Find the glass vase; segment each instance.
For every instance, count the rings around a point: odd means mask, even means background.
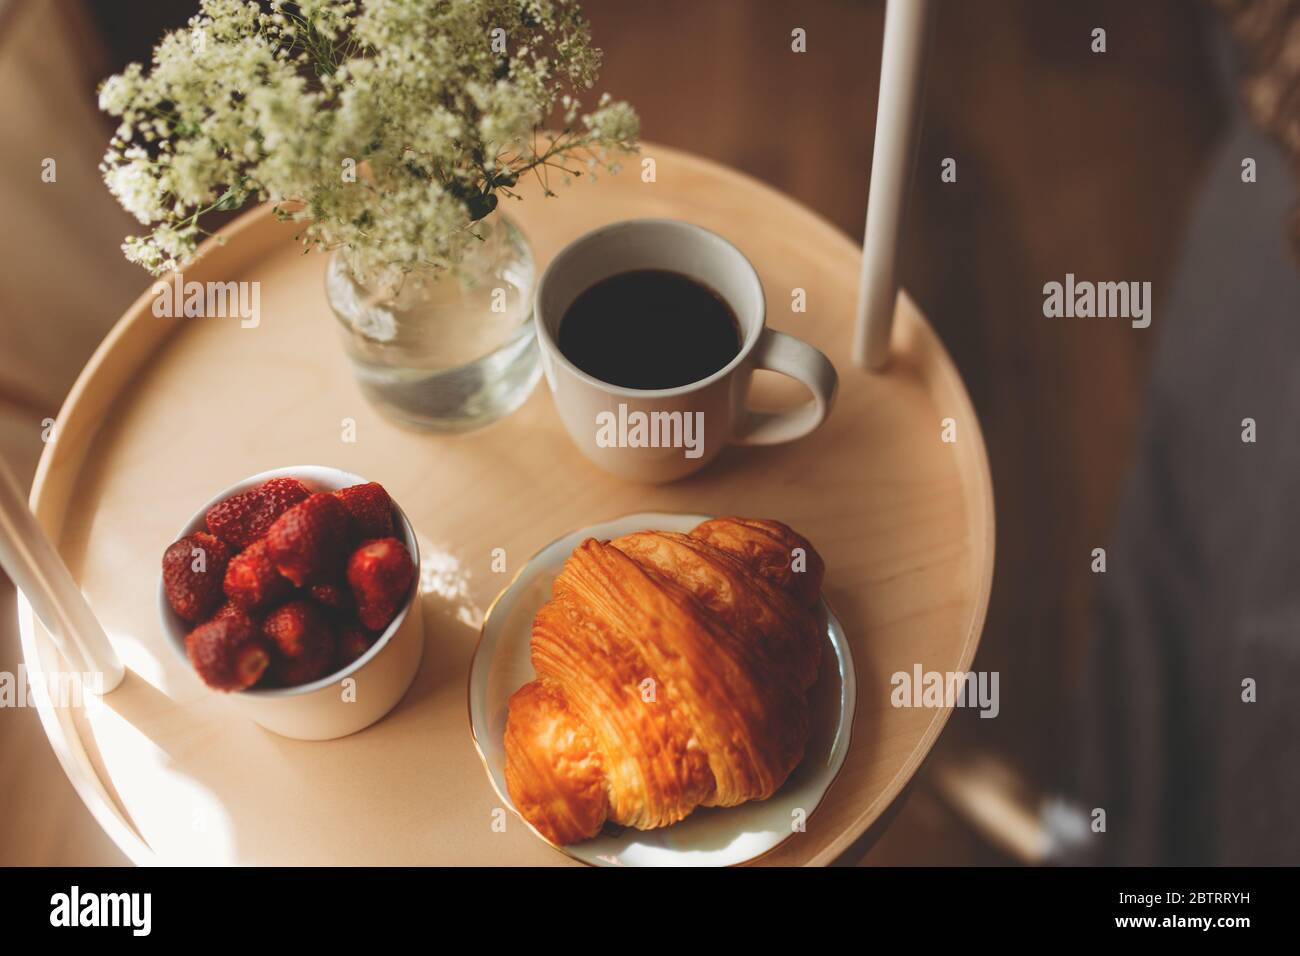
[[[453,270],[419,269],[374,276],[361,274],[346,248],[331,252],[326,279],[327,298],[340,324],[346,352],[363,393],[383,414],[405,425],[433,431],[462,431],[481,427],[519,408],[540,378],[539,356],[533,326],[532,303],[535,275],[533,254],[525,237],[506,216],[495,213],[474,227],[483,240],[475,243]]]

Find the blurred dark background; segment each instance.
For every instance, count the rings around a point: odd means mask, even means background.
[[[1070,770],[1067,700],[1087,650],[1094,582],[1089,552],[1106,544],[1132,452],[1149,361],[1164,320],[1159,302],[1227,105],[1206,45],[1217,15],[1196,0],[974,0],[940,3],[929,68],[926,112],[902,266],[903,281],[954,356],[980,415],[989,449],[998,506],[997,576],[977,668],[1001,671],[1004,708],[995,722],[959,711],[901,806],[846,863],[990,863],[1034,859],[1029,818],[1016,815]],[[3,200],[11,213],[0,298],[6,316],[0,336],[0,442],[6,459],[29,478],[40,450],[40,420],[54,415],[78,369],[146,279],[116,253],[128,225],[94,172],[111,127],[92,107],[95,83],[131,60],[145,60],[162,30],[183,25],[195,5],[177,0],[0,0],[0,108],[5,118]],[[653,3],[589,0],[583,4],[606,58],[600,85],[640,110],[644,139],[694,152],[758,177],[803,202],[856,239],[861,237],[871,161],[884,0],[657,0]],[[32,712],[0,719],[0,764],[17,784],[0,796],[0,862],[87,863],[119,860],[62,777]],[[1158,317],[1150,329],[1134,330],[1125,322],[1050,323],[1041,317],[1042,285],[1069,272],[1083,277],[1154,282]],[[60,181],[78,186],[53,207],[32,196],[26,173],[54,150],[60,144]],[[4,608],[0,669],[17,669],[11,600]],[[987,786],[997,811],[972,809],[971,779]],[[93,281],[60,287],[73,259]],[[940,162],[957,159],[957,183],[940,183]],[[1107,53],[1090,52],[1091,30],[1107,29]],[[794,27],[807,31],[807,54],[789,52]]]

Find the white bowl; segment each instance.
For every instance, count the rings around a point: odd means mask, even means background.
[[[770,798],[727,808],[700,808],[675,825],[648,831],[610,827],[593,839],[556,848],[574,859],[596,866],[725,866],[750,862],[819,825],[813,815],[839,773],[847,756],[857,698],[855,670],[848,640],[840,624],[823,599],[818,610],[826,643],[817,681],[809,691],[811,733],[804,757],[783,786]],[[468,689],[471,733],[490,781],[503,805],[516,812],[506,790],[504,738],[508,697],[520,686],[536,676],[530,660],[531,626],[538,609],[550,598],[552,583],[574,548],[588,536],[603,540],[646,529],[687,532],[709,516],[672,513],[640,513],[580,529],[546,546],[525,564],[489,608],[471,664]],[[520,816],[520,821],[542,840],[541,835]]]
[[[234,706],[264,728],[287,737],[306,740],[335,739],[358,731],[381,719],[399,702],[414,680],[422,658],[424,642],[419,585],[419,550],[414,529],[402,509],[394,502],[399,536],[409,551],[417,569],[405,605],[373,645],[360,658],[340,670],[308,684],[284,688],[253,689],[223,694]],[[206,512],[218,502],[277,477],[297,477],[314,491],[331,491],[368,482],[363,477],[334,468],[319,466],[292,466],[263,472],[230,486],[200,507],[172,540],[206,529]],[[159,608],[164,634],[192,672],[185,646],[185,637],[192,628],[170,608],[160,576],[159,585]]]

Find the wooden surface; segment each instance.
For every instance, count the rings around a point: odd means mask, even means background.
[[[841,232],[760,183],[653,144],[659,176],[651,185],[628,173],[511,207],[543,265],[563,243],[595,225],[639,214],[687,217],[730,238],[755,262],[768,292],[770,324],[805,338],[835,359],[843,375],[839,405],[820,432],[793,447],[732,450],[705,472],[672,486],[624,484],[593,468],[568,444],[543,387],[514,416],[469,436],[437,437],[401,430],[377,417],[352,383],[323,295],[323,258],[299,255],[288,228],[260,213],[236,223],[231,240],[186,272],[186,279],[248,279],[262,282],[262,323],[256,330],[226,319],[169,320],[152,317],[147,293],[110,335],[75,387],[40,466],[33,496],[38,516],[55,537],[132,672],[98,714],[42,713],[56,749],[97,816],[135,860],[278,863],[554,863],[560,858],[519,826],[492,831],[495,799],[474,753],[465,716],[465,674],[483,610],[509,576],[490,571],[492,548],[505,548],[509,573],[545,542],[574,527],[626,512],[657,509],[776,516],[807,534],[827,558],[827,595],[853,641],[860,689],[853,753],[810,829],[764,862],[829,862],[886,809],[934,742],[947,712],[889,707],[889,674],[920,664],[927,670],[958,671],[971,663],[987,604],[992,566],[992,500],[981,434],[958,377],[925,321],[905,299],[899,305],[895,363],[884,377],[858,373],[847,366],[858,250]],[[158,557],[196,501],[250,472],[293,463],[333,464],[383,482],[412,518],[422,541],[427,652],[414,689],[385,722],[342,741],[314,745],[274,737],[237,716],[164,647],[152,602]],[[27,660],[55,667],[48,642],[27,633]],[[807,289],[808,313],[789,312],[790,289]],[[941,419],[956,420],[957,443],[940,442]],[[343,419],[356,421],[356,442],[341,441]]]

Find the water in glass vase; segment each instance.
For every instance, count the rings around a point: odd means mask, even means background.
[[[341,324],[345,347],[363,393],[386,415],[402,423],[429,430],[458,431],[481,427],[515,410],[529,396],[541,373],[532,320],[534,261],[527,240],[507,218],[498,213],[475,227],[482,237],[454,270],[419,270],[375,278],[358,276],[344,249],[331,254],[326,281],[329,302]]]

